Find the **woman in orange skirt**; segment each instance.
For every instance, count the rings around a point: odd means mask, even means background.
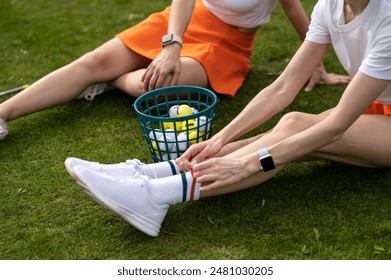
[[[49,74],[25,89],[20,93],[0,105],[0,140],[7,135],[7,122],[26,115],[82,97],[89,99],[104,91],[108,85],[136,97],[147,91],[165,86],[181,84],[193,85],[205,87],[210,86],[216,93],[234,96],[250,70],[250,58],[253,48],[255,33],[259,26],[268,22],[277,0],[257,1],[217,1],[199,0],[185,1],[173,0],[172,5],[161,12],[153,14],[139,24],[122,32],[113,39],[75,61]],[[308,19],[299,0],[292,1],[280,0],[282,6],[301,38],[304,39],[308,26]],[[323,68],[319,66],[308,86],[309,90],[317,83],[325,83],[329,84],[345,82],[349,80],[346,76],[340,76],[326,73]]]

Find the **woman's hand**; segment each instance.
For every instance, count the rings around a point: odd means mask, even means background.
[[[344,75],[340,75],[332,73],[327,73],[323,65],[324,64],[320,64],[315,70],[312,74],[310,80],[308,84],[305,88],[305,91],[308,92],[312,90],[316,85],[321,84],[332,85],[349,83],[352,79],[348,76]]]
[[[209,159],[200,163],[194,164],[193,169],[193,175],[198,183],[204,183],[202,189],[206,191],[234,184],[248,177],[251,173],[245,168],[247,167],[244,159],[240,158],[233,158],[219,157]]]
[[[195,144],[191,145],[183,155],[177,159],[176,158],[176,163],[182,171],[188,171],[192,169],[194,164],[202,161],[207,158],[209,158],[216,154],[221,150],[222,146],[222,142],[217,139],[211,138],[211,139]]]
[[[178,43],[174,43],[164,47],[162,51],[157,58],[153,60],[146,70],[142,77],[142,81],[144,84],[144,90],[148,91],[152,90],[166,86],[172,86],[177,85],[181,69],[180,51],[181,47]]]

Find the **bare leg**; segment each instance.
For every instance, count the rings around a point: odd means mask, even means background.
[[[208,79],[205,71],[201,64],[197,61],[191,58],[187,57],[181,57],[181,72],[178,83],[180,85],[191,85],[198,86],[207,87],[208,83]],[[141,80],[146,68],[127,73],[112,81],[110,85],[123,91],[133,96],[138,97],[144,93],[144,86]],[[167,81],[164,86],[169,86]]]
[[[391,117],[380,115],[362,115],[345,133],[341,139],[310,154],[305,159],[315,160],[332,160],[359,166],[368,167],[391,167],[391,145],[387,135],[391,135]],[[319,122],[326,117],[327,114],[314,115],[296,112],[286,114],[271,132],[243,147],[223,157],[229,160],[244,156],[261,148],[276,143],[289,136],[304,130]],[[252,175],[245,179],[235,184],[208,191],[201,191],[201,197],[208,197],[236,191],[259,185],[269,179],[283,169],[284,166],[279,166],[274,173],[261,173]],[[302,161],[303,159],[297,159],[297,161]]]
[[[253,142],[267,134],[268,132],[249,138],[243,139],[238,141],[232,142],[224,146],[214,157],[222,157],[231,153]]]
[[[110,81],[124,74],[133,70],[145,67],[150,61],[130,50],[118,39],[112,39],[95,50],[86,54],[77,60],[47,75],[20,93],[0,105],[0,118],[6,121],[9,121],[25,115],[68,102],[74,99],[86,88],[91,84]]]

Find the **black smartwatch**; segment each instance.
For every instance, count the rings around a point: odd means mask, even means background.
[[[258,151],[259,155],[259,159],[261,166],[262,170],[265,172],[270,172],[274,170],[275,169],[275,165],[272,157],[267,148],[263,148]]]
[[[162,42],[161,44],[163,48],[168,45],[176,42],[180,44],[181,48],[183,44],[183,41],[181,37],[174,34],[167,34],[162,37]]]

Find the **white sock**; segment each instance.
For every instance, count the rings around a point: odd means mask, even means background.
[[[147,164],[148,168],[144,168],[144,170],[149,177],[154,178],[156,174],[156,178],[161,178],[175,175],[180,174],[179,168],[173,159],[169,161],[159,162],[160,163]]]
[[[191,172],[187,172],[185,173],[172,176],[155,179],[152,179],[149,181],[151,188],[152,193],[154,200],[157,204],[167,204],[167,203],[171,205],[188,201],[198,200],[200,195],[200,190],[201,184],[196,182],[196,179],[194,179]]]

